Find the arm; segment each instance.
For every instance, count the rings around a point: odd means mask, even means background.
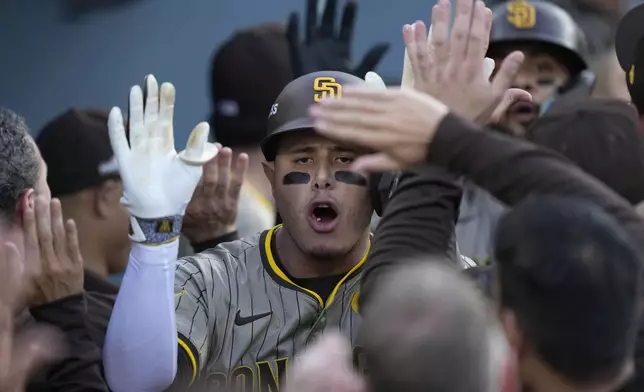
[[[449,114],[442,122],[429,149],[428,161],[436,164],[440,164],[455,172],[465,174],[479,185],[510,206],[533,194],[554,194],[577,198],[589,201],[600,207],[615,218],[621,225],[629,231],[640,245],[644,244],[644,223],[629,203],[604,185],[572,165],[556,154],[531,144],[492,132],[482,132],[476,127]],[[635,350],[635,377],[621,390],[625,391],[641,390],[644,383],[644,325],[640,324]]]
[[[112,108],[108,120],[109,136],[123,182],[123,202],[130,212],[130,236],[133,242],[127,267],[108,327],[103,357],[107,382],[114,392],[157,392],[169,387],[176,375],[178,354],[174,294],[174,270],[184,213],[202,174],[202,166],[217,154],[217,147],[207,144],[209,129],[208,123],[199,123],[190,135],[186,149],[178,153],[174,148],[173,127],[172,123],[175,93],[174,87],[167,82],[159,86],[153,75],[147,75],[143,89],[135,85],[130,91],[129,141],[126,135],[122,113],[119,108]]]
[[[129,261],[109,323],[106,338],[103,355],[106,379],[112,391],[117,392],[139,391],[144,392],[156,392],[164,390],[173,382],[177,368],[177,333],[174,306],[174,269],[178,248],[178,239],[170,243],[156,246],[133,243]]]
[[[389,268],[402,258],[409,258],[419,254],[434,254],[443,256],[450,261],[457,257],[454,247],[454,227],[462,192],[461,186],[454,176],[439,168],[429,167],[417,173],[407,173],[400,179],[399,184],[391,199],[375,232],[371,252],[366,264],[361,284],[360,307],[365,306],[379,278],[386,275]]]
[[[88,323],[87,304],[85,294],[76,294],[29,310],[35,320],[41,322],[56,326],[63,332],[68,351],[65,358],[47,369],[46,379],[48,390],[70,392],[109,391],[102,373],[101,350],[91,337]]]
[[[449,114],[441,123],[429,148],[427,162],[440,165],[455,173],[463,174],[504,203],[511,206],[531,195],[540,194],[561,195],[586,200],[599,206],[616,219],[635,236],[638,241],[644,243],[644,224],[630,204],[597,180],[586,174],[557,154],[523,141],[493,132],[481,132],[479,127]]]
[[[237,230],[230,232],[225,234],[218,237],[200,242],[191,243],[195,253],[200,253],[213,248],[222,243],[235,241],[240,238],[239,234]]]

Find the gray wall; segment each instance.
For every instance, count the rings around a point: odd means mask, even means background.
[[[208,115],[208,62],[214,48],[236,29],[261,22],[285,20],[291,10],[304,11],[306,0],[141,0],[128,5],[85,16],[72,23],[62,17],[59,0],[0,0],[0,105],[11,108],[25,117],[35,133],[54,115],[71,107],[99,106],[108,108],[115,105],[125,108],[129,86],[140,82],[147,73],[154,73],[160,81],[172,81],[177,89],[175,127],[177,145],[183,145],[192,127]],[[354,49],[355,54],[362,55],[370,44],[380,41],[392,42],[392,48],[378,70],[381,75],[399,76],[402,64],[403,46],[400,30],[402,25],[420,18],[428,19],[434,0],[361,0]]]

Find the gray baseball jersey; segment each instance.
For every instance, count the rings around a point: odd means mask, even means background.
[[[368,252],[338,284],[325,303],[317,293],[297,285],[280,268],[274,244],[275,234],[281,226],[277,226],[256,236],[224,244],[205,252],[179,260],[175,276],[176,318],[180,346],[186,353],[193,367],[193,380],[198,377],[213,389],[225,387],[258,391],[278,391],[280,380],[284,377],[288,363],[318,334],[326,329],[338,329],[354,343],[360,320],[357,308],[360,273]]]

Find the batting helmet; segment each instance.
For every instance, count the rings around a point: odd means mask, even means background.
[[[587,50],[587,44],[586,39],[581,29],[567,12],[555,4],[543,1],[534,1],[519,0],[511,2],[501,3],[493,8],[493,19],[490,37],[490,44],[488,53],[495,51],[500,44],[538,44],[547,47],[552,54],[563,61],[573,75],[587,68],[585,57]]]
[[[364,80],[347,73],[335,71],[322,71],[304,75],[294,80],[285,87],[277,98],[269,114],[267,129],[267,134],[261,144],[262,151],[267,161],[274,161],[277,151],[279,137],[286,133],[309,131],[313,129],[313,122],[308,113],[309,107],[324,98],[341,97],[343,88],[350,85],[357,86],[366,84]],[[397,183],[397,176],[393,173],[385,174],[373,173],[371,177],[371,187],[370,192],[373,206],[376,213],[380,216]]]
[[[334,71],[322,71],[304,75],[290,82],[282,91],[271,108],[268,119],[267,133],[261,144],[262,151],[267,161],[274,161],[277,150],[277,141],[283,133],[298,131],[307,131],[313,129],[313,122],[307,113],[310,107],[321,99],[326,98],[341,97],[343,88],[350,85],[365,85],[365,80],[347,73]]]

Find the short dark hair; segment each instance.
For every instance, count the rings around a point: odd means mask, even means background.
[[[29,135],[29,130],[23,118],[10,110],[0,107],[0,158],[3,162],[0,166],[0,219],[13,220],[16,215],[17,208],[21,194],[27,189],[35,187],[40,175],[40,165],[35,144]]]
[[[633,356],[638,320],[638,304],[641,298],[641,257],[630,235],[612,217],[595,205],[582,201],[561,197],[543,196],[522,202],[500,220],[496,234],[494,251],[498,270],[501,306],[514,312],[527,340],[546,363],[562,376],[580,385],[611,381],[620,374],[626,361]]]
[[[498,344],[493,338],[494,331],[502,336],[494,315],[472,284],[438,260],[424,259],[411,266],[406,266],[393,271],[378,289],[372,306],[367,306],[358,340],[363,349],[368,380],[374,392],[399,390],[408,392],[423,391],[484,391],[498,389],[493,387],[496,377],[501,371],[493,353],[496,349],[491,345]]]

